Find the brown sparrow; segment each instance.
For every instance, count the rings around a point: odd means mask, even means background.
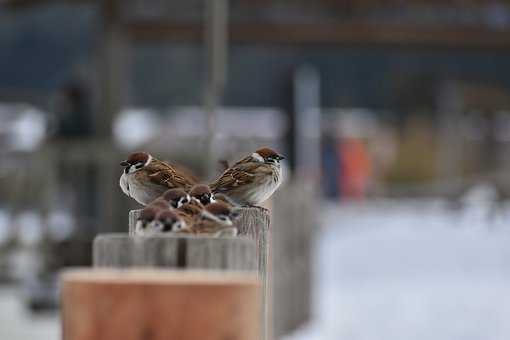
[[[197,234],[210,235],[218,237],[223,236],[237,236],[237,228],[233,224],[232,218],[236,215],[232,211],[229,206],[223,203],[217,202],[209,204],[205,208],[207,213],[213,217],[211,218],[207,215],[201,215],[196,217],[191,225],[189,225],[187,229],[183,229],[179,232],[190,234]]]
[[[257,205],[268,199],[276,190],[282,182],[282,174],[280,161],[285,158],[269,148],[262,148],[239,161],[226,170],[217,180],[210,185],[213,193],[221,193],[225,194],[234,201],[242,205]]]
[[[214,218],[226,226],[232,226],[234,221],[238,216],[238,211],[232,206],[224,202],[219,201],[210,204],[205,207],[205,210],[209,213],[214,216]]]
[[[155,220],[156,224],[153,227],[155,233],[164,232],[176,232],[184,229],[187,227],[186,223],[175,211],[171,210],[160,211],[156,216]]]
[[[213,219],[213,216],[208,212],[206,210],[203,204],[199,201],[196,199],[192,198],[191,201],[181,206],[177,211],[188,216],[194,218],[192,219],[199,218]]]
[[[192,177],[169,164],[159,160],[144,152],[138,152],[130,155],[127,159],[119,164],[124,167],[124,171],[120,179],[120,185],[124,193],[128,196],[133,198],[142,205],[147,205],[153,201],[167,190],[174,188],[181,188],[188,189],[197,183]]]
[[[160,197],[167,202],[172,207],[176,209],[181,207],[183,205],[190,202],[191,198],[189,194],[187,193],[182,189],[169,189]]]
[[[156,217],[160,210],[156,207],[146,207],[141,211],[140,215],[137,220],[135,227],[135,234],[138,235],[144,235],[148,233],[151,228],[154,221],[155,221]]]
[[[205,206],[211,203],[215,202],[214,194],[212,193],[210,188],[208,185],[202,184],[198,184],[191,188],[191,189],[189,193],[191,197],[197,200]]]
[[[171,189],[164,193],[162,197],[158,198],[155,202],[162,200],[169,204],[176,214],[177,214],[185,220],[186,224],[192,224],[192,221],[196,218],[202,217],[206,217],[213,218],[205,209],[204,205],[198,200],[192,197],[182,189]],[[152,206],[155,203],[151,203]]]

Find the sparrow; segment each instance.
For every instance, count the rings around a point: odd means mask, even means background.
[[[169,189],[160,197],[164,200],[171,206],[176,209],[181,207],[183,205],[190,202],[191,200],[191,196],[182,189],[176,189]]]
[[[211,235],[216,237],[227,236],[237,236],[237,229],[233,224],[234,214],[228,205],[218,202],[212,203],[205,207],[205,211],[213,217],[211,218],[206,215],[197,216],[194,220],[193,223],[186,228],[179,231],[181,233],[192,234]]]
[[[122,190],[126,195],[133,198],[139,203],[146,206],[167,190],[175,188],[182,188],[187,190],[196,184],[196,180],[184,171],[177,170],[177,168],[165,162],[159,160],[147,153],[143,152],[137,152],[130,155],[127,159],[119,164],[125,168],[119,182]]]
[[[220,177],[210,184],[210,188],[214,194],[220,193],[225,194],[236,203],[249,206],[258,205],[266,200],[275,192],[282,182],[282,173],[280,161],[285,158],[269,148],[261,148],[250,155],[242,159],[227,169]]]
[[[224,202],[219,201],[210,204],[205,207],[205,210],[213,216],[218,221],[226,226],[232,226],[234,221],[239,215],[237,210],[232,206]]]
[[[203,205],[205,206],[211,203],[215,202],[215,198],[209,186],[204,184],[197,184],[190,189],[189,195],[193,198],[197,200]]]
[[[196,199],[192,198],[190,202],[187,203],[182,205],[177,211],[182,214],[186,215],[194,219],[199,218],[204,218],[213,219],[213,217],[210,213],[206,211],[205,207],[201,202]]]
[[[155,230],[153,231],[157,233],[166,232],[177,232],[187,228],[186,222],[176,213],[172,210],[167,210],[159,212],[156,216],[155,221],[156,224],[152,226]]]
[[[152,225],[155,220],[157,214],[159,213],[160,209],[159,209],[155,207],[146,207],[141,211],[140,216],[139,216],[135,225],[135,234],[138,235],[144,235],[148,233],[152,229]]]
[[[164,193],[162,197],[159,198],[155,201],[163,200],[170,205],[171,209],[183,219],[188,225],[192,224],[194,219],[200,217],[209,218],[213,218],[205,209],[204,205],[197,199],[192,197],[182,189],[171,189]]]

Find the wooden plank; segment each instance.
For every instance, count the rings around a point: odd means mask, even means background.
[[[260,280],[253,275],[219,272],[180,272],[161,270],[134,270],[130,271],[82,269],[65,272],[62,277],[62,324],[64,340],[109,340],[113,339],[132,340],[146,339],[157,340],[177,339],[182,340],[194,340],[198,339],[219,340],[233,339],[260,340]]]
[[[262,301],[264,301],[263,308],[263,326],[262,324],[263,339],[272,339],[272,331],[270,319],[272,315],[272,306],[270,290],[272,277],[269,265],[271,258],[271,240],[269,211],[258,207],[251,207],[247,208],[243,208],[235,222],[236,227],[238,228],[239,234],[247,237],[255,241],[256,245],[258,268],[259,275],[262,283]]]
[[[95,238],[93,248],[93,262],[96,267],[122,268],[129,267],[158,267],[200,269],[221,269],[253,271],[257,271],[256,252],[254,241],[244,237],[234,238],[218,238],[202,236],[198,237],[171,235],[165,235],[146,237],[129,236],[125,234],[103,234]]]

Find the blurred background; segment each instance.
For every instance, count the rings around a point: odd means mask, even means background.
[[[502,0],[408,1],[342,0],[190,0],[186,1],[138,0],[0,0],[0,339],[59,339],[57,272],[64,267],[91,265],[91,243],[97,232],[127,232],[127,213],[138,205],[123,195],[117,183],[121,170],[118,163],[134,150],[146,150],[163,159],[189,167],[207,181],[220,173],[219,159],[234,160],[264,145],[272,146],[287,156],[285,185],[272,200],[273,260],[273,331],[276,339],[510,339],[510,204],[510,2]]]

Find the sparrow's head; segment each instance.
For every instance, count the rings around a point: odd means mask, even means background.
[[[152,157],[150,154],[143,152],[135,152],[137,153],[132,153],[128,158],[120,163],[120,165],[124,167],[124,173],[129,174],[137,171],[140,170],[146,166],[152,161]]]
[[[152,222],[156,217],[156,216],[158,213],[159,209],[156,207],[148,206],[142,210],[139,217],[138,218],[139,221],[146,223]]]
[[[191,188],[190,193],[189,191],[190,196],[196,199],[205,206],[215,202],[215,198],[209,186],[204,184],[197,184]]]
[[[175,188],[176,189],[171,189],[166,191],[163,195],[162,198],[167,202],[174,208],[179,208],[183,205],[190,202],[192,200],[191,199],[190,195],[186,193],[183,189],[179,189]]]
[[[223,202],[217,202],[209,204],[206,208],[205,208],[207,212],[211,214],[221,221],[225,224],[227,225],[231,225],[233,224],[233,220],[237,217],[237,212],[233,209],[227,204]]]
[[[160,224],[161,232],[169,232],[182,230],[186,227],[185,222],[174,212],[170,210],[165,210],[157,214],[156,219]]]
[[[269,148],[261,148],[252,154],[252,157],[257,161],[262,163],[271,164],[279,164],[281,160],[285,158],[273,150]]]

